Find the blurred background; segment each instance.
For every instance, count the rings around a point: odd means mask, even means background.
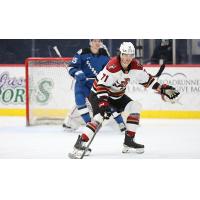
[[[111,55],[111,56],[115,56],[121,42],[126,41],[131,41],[135,45],[136,51],[136,57],[144,64],[161,64],[164,62],[170,64],[200,64],[200,39],[104,39],[104,43],[107,47]],[[89,39],[0,39],[0,64],[20,64],[24,63],[25,59],[29,57],[58,57],[53,50],[52,47],[56,45],[60,51],[63,57],[71,57],[81,48],[87,47],[89,44]]]

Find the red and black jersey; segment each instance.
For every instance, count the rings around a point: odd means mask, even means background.
[[[143,66],[135,59],[133,59],[126,70],[121,66],[119,57],[113,57],[108,63],[104,69],[98,74],[97,78],[94,82],[92,89],[93,92],[97,93],[97,97],[99,98],[104,97],[108,97],[108,96],[113,99],[117,99],[123,96],[125,93],[127,85],[130,81],[130,80],[142,85],[145,87],[149,87],[154,85],[155,81],[155,79],[143,69]]]

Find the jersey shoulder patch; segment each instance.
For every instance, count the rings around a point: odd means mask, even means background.
[[[119,61],[116,57],[115,57],[111,59],[106,66],[106,68],[109,72],[114,73],[115,73],[121,70],[121,67]]]
[[[133,59],[131,63],[131,69],[136,70],[143,70],[143,65],[139,63],[139,61],[135,59]]]
[[[77,54],[81,55],[83,50],[81,49],[79,49],[77,53]]]

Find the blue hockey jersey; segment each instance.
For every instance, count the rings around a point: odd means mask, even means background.
[[[85,76],[88,78],[95,78],[108,62],[109,61],[109,57],[105,49],[104,48],[100,48],[98,54],[93,54],[90,49],[91,48],[84,48],[86,49],[81,49],[76,53],[71,62],[68,68],[69,73],[73,78],[75,74],[75,73],[80,70],[84,72]]]

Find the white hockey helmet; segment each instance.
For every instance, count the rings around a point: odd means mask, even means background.
[[[120,49],[118,50],[120,50],[120,54],[132,54],[135,58],[135,49],[134,45],[130,42],[124,42],[120,45]]]

